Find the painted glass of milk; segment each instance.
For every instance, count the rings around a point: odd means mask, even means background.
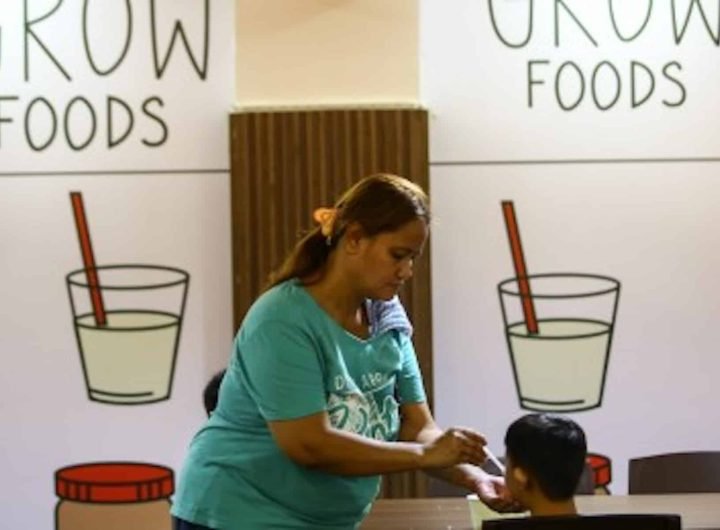
[[[507,342],[520,406],[525,409],[537,411],[578,411],[596,408],[601,405],[609,363],[612,339],[619,298],[620,282],[607,276],[576,273],[548,273],[528,276],[530,293],[537,317],[537,332],[530,332],[523,316],[521,294],[517,279],[512,277],[499,283],[498,288]]]
[[[140,404],[168,400],[171,392],[189,279],[189,274],[181,269],[154,265],[108,265],[95,267],[99,284],[96,288],[88,282],[88,271],[81,269],[68,273],[66,280],[82,367],[89,398],[94,401],[116,404]],[[90,303],[92,290],[98,291],[103,300],[103,321],[99,322]]]

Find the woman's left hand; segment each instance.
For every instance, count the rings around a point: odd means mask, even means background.
[[[513,499],[505,484],[504,478],[486,473],[479,468],[474,468],[471,479],[471,490],[478,495],[479,499],[492,509],[498,512],[518,512],[522,511],[522,507]]]

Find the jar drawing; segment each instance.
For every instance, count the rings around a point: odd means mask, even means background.
[[[174,491],[174,478],[172,469],[153,464],[130,462],[101,462],[73,465],[57,470],[55,474],[55,488],[58,499],[55,514],[55,530],[130,530],[134,529],[153,530],[171,530],[172,524],[170,513],[170,496]]]
[[[612,479],[611,468],[611,461],[609,457],[600,454],[588,453],[586,461],[591,468],[593,473],[595,488],[595,494],[606,495],[610,495],[609,485]]]

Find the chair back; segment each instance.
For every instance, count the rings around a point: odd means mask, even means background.
[[[679,515],[671,514],[606,514],[602,515],[552,516],[501,519],[483,521],[482,530],[681,530],[681,519]]]
[[[698,493],[709,493],[720,492],[720,451],[670,453],[631,459],[629,463],[628,490],[630,494]]]

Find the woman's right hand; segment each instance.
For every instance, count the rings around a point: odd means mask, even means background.
[[[480,466],[485,460],[484,447],[487,443],[485,438],[474,430],[463,428],[450,428],[432,442],[424,445],[421,466],[425,468],[443,468],[462,463],[468,463]]]

